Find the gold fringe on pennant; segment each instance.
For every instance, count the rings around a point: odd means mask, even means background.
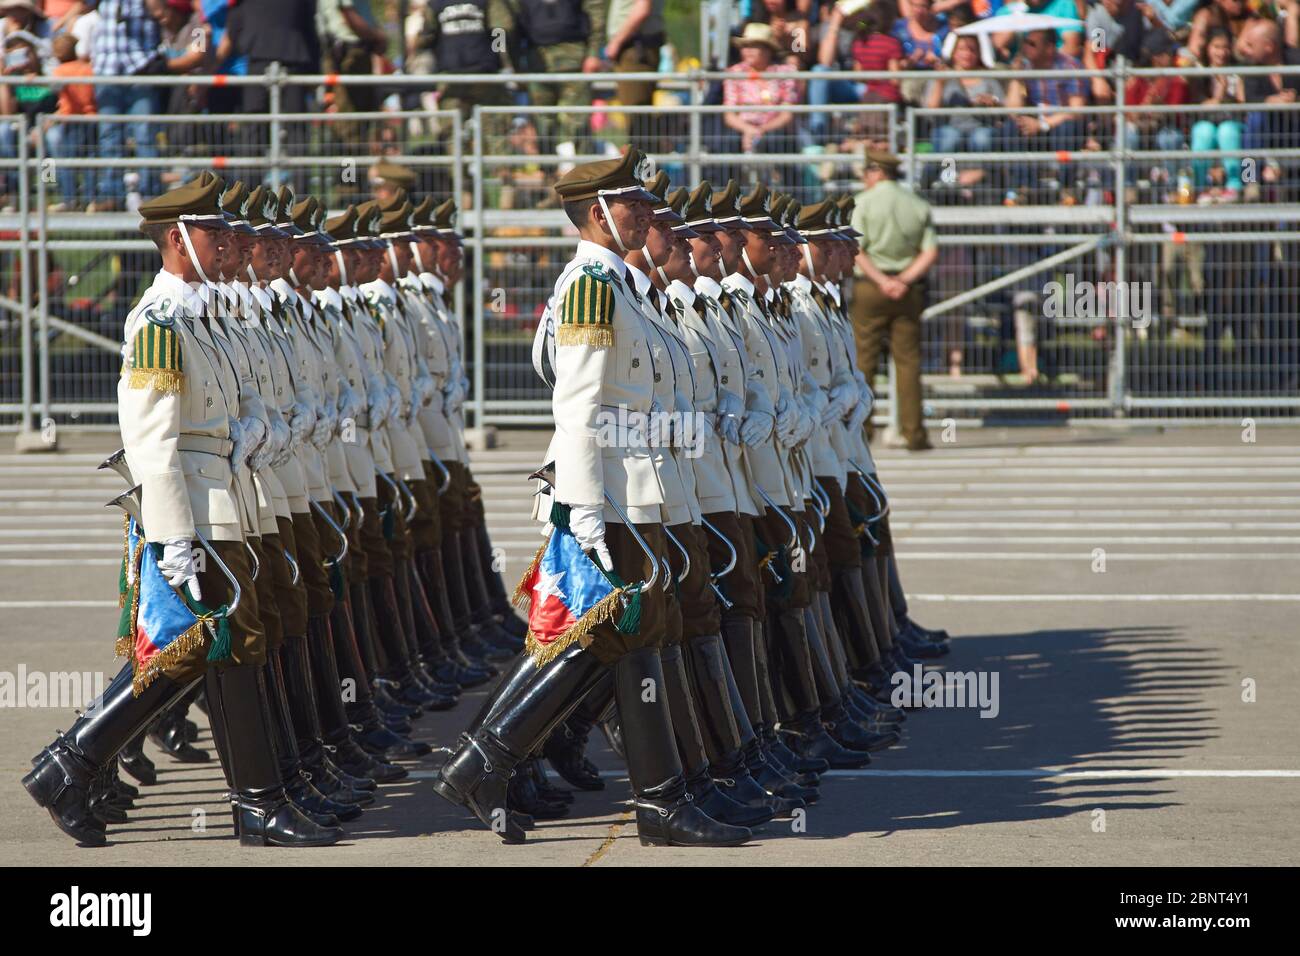
[[[142,535],[131,559],[131,565],[136,571],[136,584],[131,590],[130,635],[119,637],[115,642],[115,657],[131,657],[134,666],[134,655],[135,637],[138,632],[137,623],[140,592],[140,560],[145,543]]]
[[[614,334],[612,326],[590,325],[560,324],[555,328],[555,341],[557,346],[586,345],[597,348],[614,348]]]
[[[549,543],[549,534],[546,542],[539,548],[524,573],[511,598],[511,603],[520,610],[526,612],[531,603],[531,596],[526,586],[534,574]]]
[[[206,636],[203,618],[200,619],[170,644],[151,658],[142,669],[134,656],[132,657],[133,673],[133,695],[138,697],[166,668],[179,664],[182,658],[192,651],[203,646]]]
[[[525,652],[532,658],[536,667],[540,668],[556,658],[574,643],[586,638],[594,628],[610,620],[621,605],[620,601],[625,589],[619,588],[612,592],[591,608],[571,627],[553,641],[545,644],[541,643],[530,630],[527,635]]]
[[[130,370],[128,384],[131,389],[153,389],[160,392],[171,394],[178,394],[185,390],[185,376],[182,371],[170,369],[137,369]]]

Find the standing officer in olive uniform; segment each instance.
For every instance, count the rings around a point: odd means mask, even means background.
[[[852,304],[860,367],[870,380],[874,376],[886,336],[897,369],[900,435],[908,450],[919,451],[931,447],[924,429],[921,404],[921,316],[926,300],[925,277],[937,258],[937,241],[928,204],[897,181],[900,160],[891,153],[869,149],[866,153],[865,190],[856,195],[852,226],[861,233]]]

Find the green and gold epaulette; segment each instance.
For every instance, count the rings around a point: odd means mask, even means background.
[[[164,302],[161,309],[148,308],[145,313],[145,321],[133,339],[131,347],[131,363],[128,383],[130,388],[143,389],[150,388],[161,392],[178,393],[184,389],[185,382],[180,339],[174,324],[174,318],[167,314],[168,303]]]
[[[615,297],[609,273],[598,264],[593,263],[582,267],[576,278],[569,285],[561,303],[555,334],[556,346],[586,345],[598,348],[610,348],[614,346],[613,324],[615,309]]]

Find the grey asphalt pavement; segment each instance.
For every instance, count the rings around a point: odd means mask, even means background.
[[[942,670],[997,676],[998,713],[985,719],[973,708],[929,709],[912,715],[902,746],[879,755],[868,769],[827,776],[821,799],[798,824],[768,824],[756,844],[726,852],[642,848],[635,837],[620,763],[596,738],[592,756],[609,775],[604,792],[579,795],[570,820],[540,824],[525,847],[506,847],[429,788],[437,756],[411,762],[411,780],[386,789],[339,847],[310,851],[240,849],[219,801],[223,785],[218,765],[181,766],[157,755],[161,776],[105,849],[78,849],[52,825],[17,783],[33,753],[75,718],[71,707],[16,706],[34,701],[3,694],[19,675],[72,671],[112,674],[121,520],[101,506],[121,489],[119,479],[94,472],[116,436],[67,436],[57,455],[0,455],[0,864],[152,865],[476,864],[633,866],[637,865],[1046,864],[1143,865],[1295,864],[1300,861],[1300,562],[1300,430],[1260,424],[1254,443],[1242,442],[1239,429],[958,429],[956,440],[923,455],[879,450],[877,464],[891,500],[904,580],[914,617],[955,636]],[[473,457],[510,588],[541,541],[530,515],[525,475],[540,464],[545,434],[510,430],[499,448]],[[418,735],[437,744],[450,743],[482,699],[473,691],[455,711],[422,720]]]

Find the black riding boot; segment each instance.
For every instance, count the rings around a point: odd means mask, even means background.
[[[508,810],[507,785],[516,768],[588,692],[604,669],[602,663],[575,643],[532,675],[473,735],[468,737],[441,770],[432,788],[446,799],[469,810],[508,843],[524,842],[524,829]]]
[[[150,721],[187,691],[193,684],[178,684],[160,673],[137,697],[132,690],[133,669],[129,662],[113,679],[102,694],[74,724],[35,759],[33,769],[22,778],[22,784],[37,803],[47,809],[56,826],[79,842],[89,845],[104,845],[104,825],[94,818],[89,806],[91,788],[100,770],[110,764],[126,744],[143,731]]]
[[[191,742],[195,738],[191,735],[186,715],[191,699],[191,693],[186,693],[160,714],[148,732],[149,738],[173,759],[182,763],[205,763],[211,759],[207,751],[194,747]]]
[[[675,740],[689,794],[698,809],[715,821],[741,827],[753,827],[771,821],[775,812],[766,803],[766,794],[754,785],[762,799],[753,804],[739,802],[715,784],[704,739],[696,703],[702,703],[693,689],[681,644],[663,648],[660,655],[665,681],[665,695],[668,700]]]
[[[140,783],[146,785],[154,785],[157,781],[156,767],[153,762],[144,752],[143,747],[146,733],[143,731],[136,735],[123,747],[118,756],[119,765],[123,771]]]
[[[493,550],[485,522],[480,521],[475,524],[473,531],[473,538],[477,546],[479,561],[482,574],[489,595],[491,608],[494,612],[502,629],[514,639],[518,649],[522,649],[527,631],[527,625],[518,615],[510,601],[500,573],[494,567],[494,559]]]
[[[689,797],[675,741],[664,672],[658,648],[644,646],[623,655],[614,666],[615,695],[633,795],[639,837],[642,845],[711,846],[738,846],[752,838],[750,829],[719,823],[700,810]]]
[[[230,775],[234,786],[231,801],[236,833],[242,845],[283,846],[324,846],[336,843],[344,835],[340,827],[318,825],[300,811],[285,794],[273,740],[275,732],[262,667],[232,665],[210,668],[205,676],[211,719],[222,724],[231,760]]]
[[[585,756],[589,733],[613,707],[613,672],[605,672],[578,706],[555,730],[546,741],[543,752],[550,764],[566,783],[585,791],[600,791],[606,787],[597,767]]]
[[[785,686],[793,707],[792,719],[782,722],[782,731],[787,732],[788,744],[797,754],[826,760],[834,768],[858,768],[870,762],[869,754],[845,748],[828,734],[821,721],[822,704],[809,639],[801,611],[785,609],[776,616],[773,629],[773,646],[780,649]]]

